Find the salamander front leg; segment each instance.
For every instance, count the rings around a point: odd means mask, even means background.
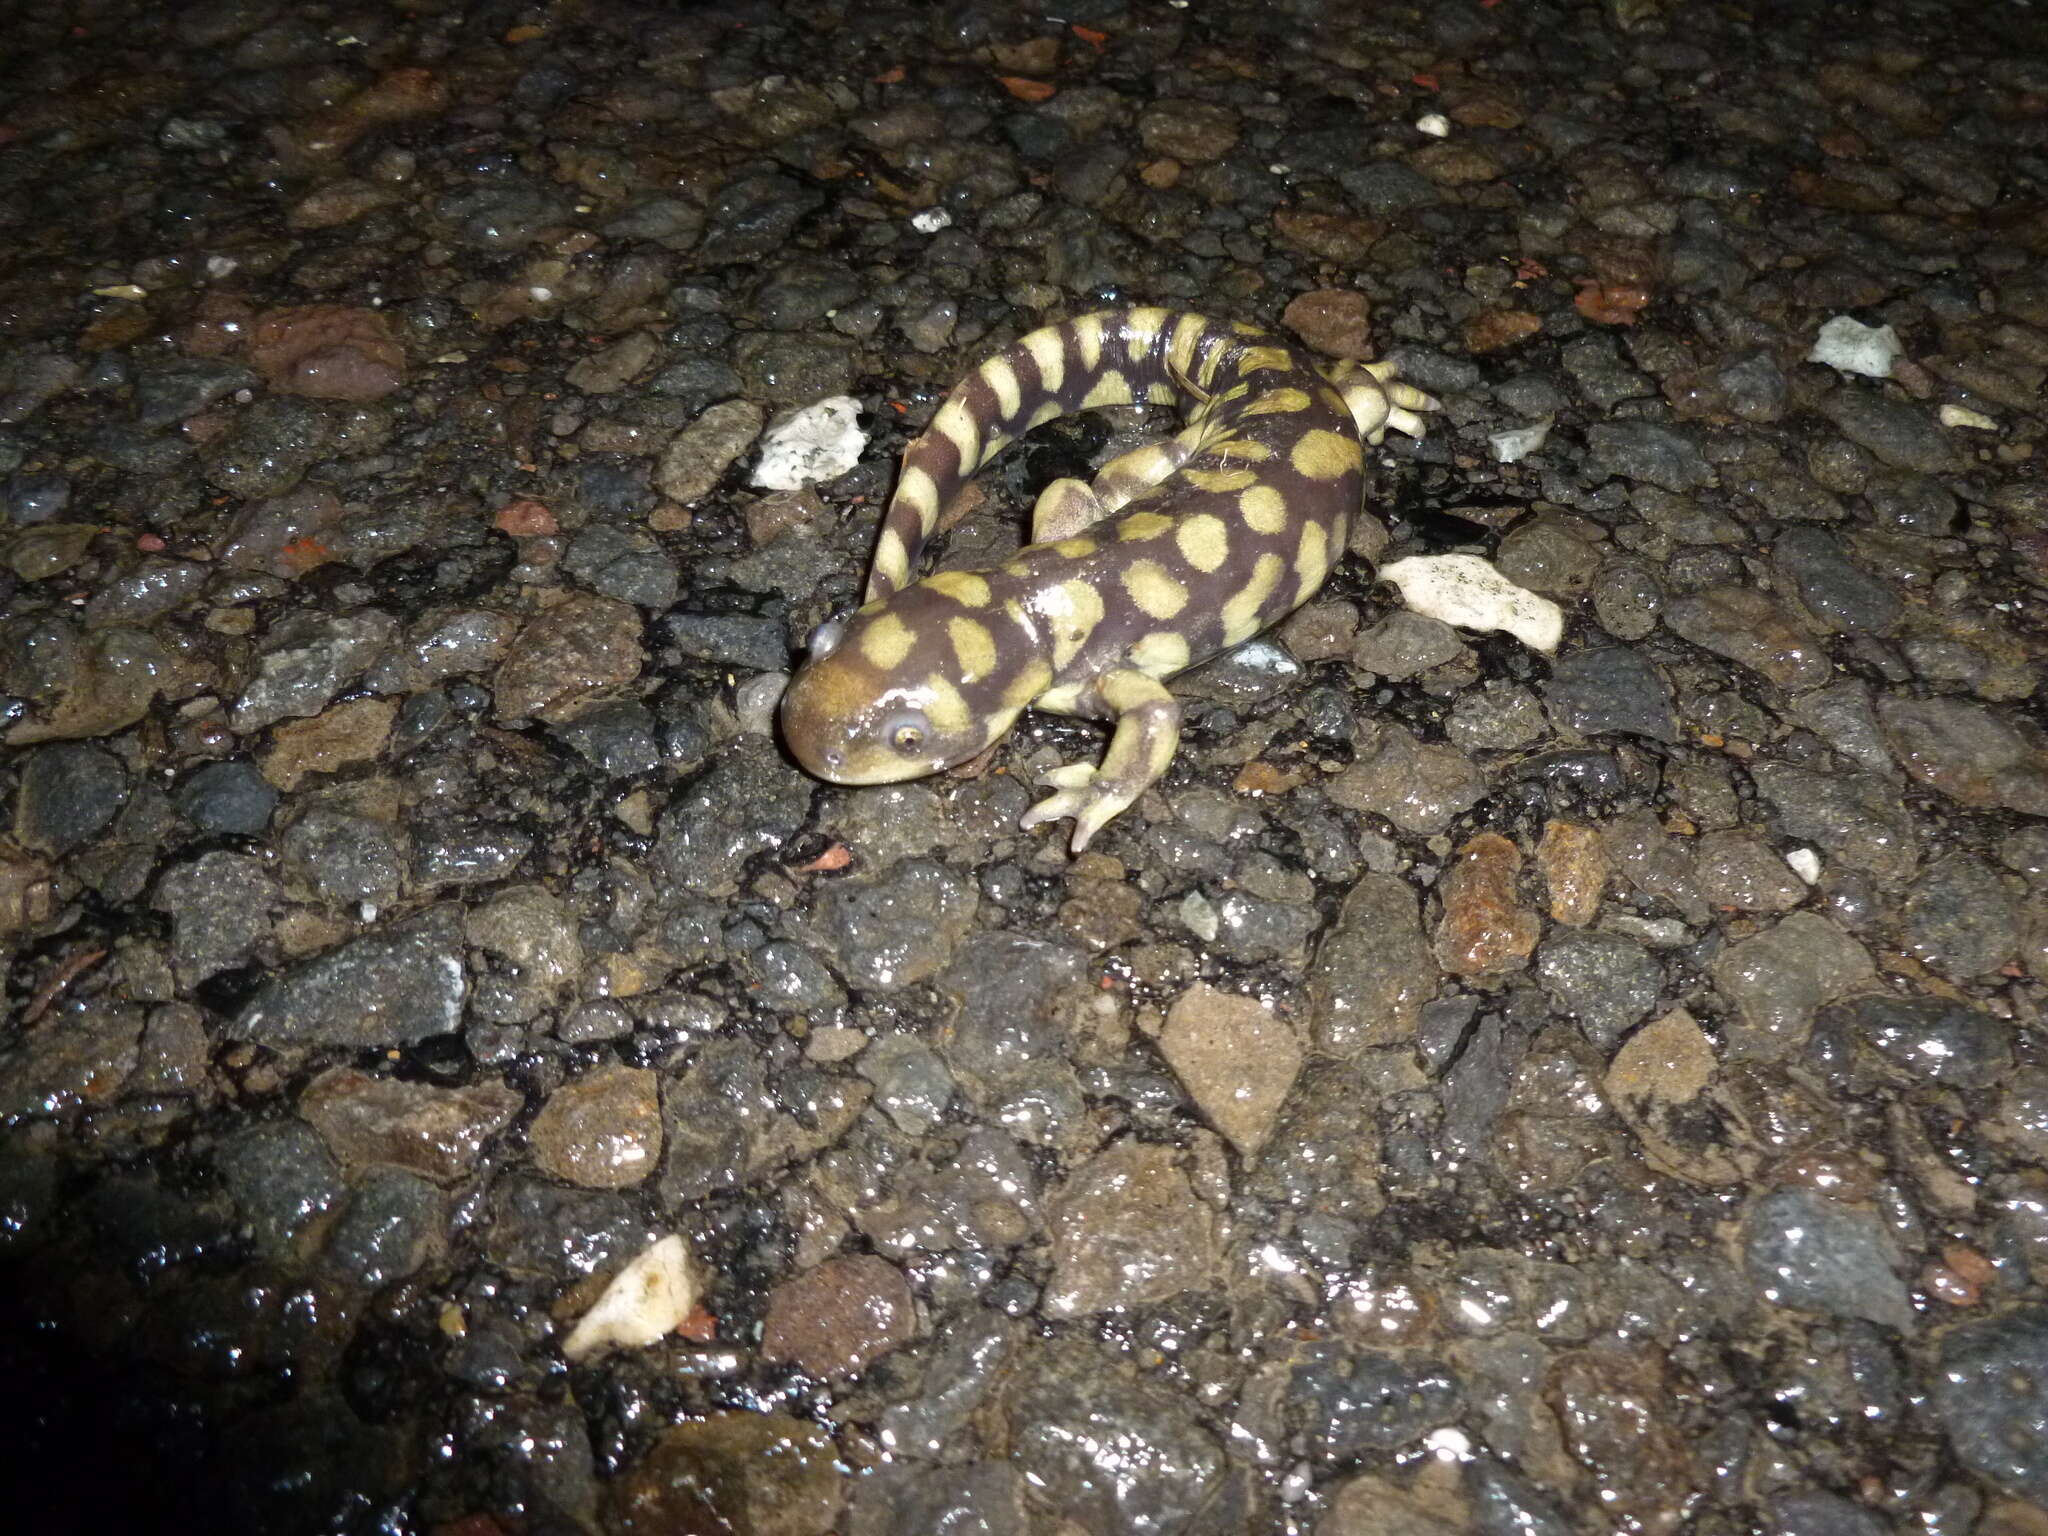
[[[1113,737],[1101,765],[1070,764],[1041,776],[1039,782],[1057,790],[1032,808],[1020,820],[1024,829],[1069,816],[1076,822],[1070,846],[1077,855],[1103,826],[1131,805],[1168,768],[1177,747],[1181,720],[1180,706],[1157,680],[1134,669],[1107,674],[1093,691],[1116,720]]]

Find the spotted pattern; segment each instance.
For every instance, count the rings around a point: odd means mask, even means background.
[[[1426,398],[1394,382],[1386,365],[1335,365],[1327,378],[1306,354],[1261,328],[1150,307],[1090,315],[1030,333],[965,377],[911,448],[876,542],[864,603],[835,647],[816,651],[794,678],[781,707],[785,740],[808,769],[845,783],[891,782],[966,760],[1003,735],[1026,706],[1115,721],[1115,735],[1101,765],[1073,764],[1046,775],[1054,791],[1027,815],[1026,825],[1072,816],[1077,850],[1167,768],[1178,738],[1179,709],[1160,682],[1268,626],[1315,591],[1340,553],[1362,487],[1362,433],[1375,441],[1387,425],[1419,434]],[[1064,413],[1143,400],[1178,404],[1185,427],[1111,461],[1092,482],[1058,481],[1041,496],[1033,521],[1040,537],[997,568],[914,577],[924,547],[970,476],[1029,428]]]

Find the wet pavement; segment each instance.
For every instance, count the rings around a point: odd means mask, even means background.
[[[14,7],[0,54],[0,933],[0,1337],[9,1529],[1065,1536],[1599,1531],[2023,1536],[2048,1530],[2048,745],[2040,688],[2048,595],[2048,13],[2022,4],[1429,4],[321,5]],[[980,775],[844,790],[803,777],[769,734],[792,651],[855,593],[900,450],[974,361],[1041,322],[1138,302],[1274,325],[1322,356],[1388,356],[1444,404],[1425,439],[1380,448],[1352,557],[1282,629],[1182,680],[1190,725],[1170,775],[1080,857],[1016,824],[1038,772],[1096,749],[1095,727],[1031,716]],[[1378,564],[1470,552],[1566,610],[1554,657],[1402,608]],[[1165,428],[1158,411],[1052,425],[998,460],[945,557],[1000,559],[1038,488]],[[760,446],[786,412],[845,395],[870,437],[854,461]]]

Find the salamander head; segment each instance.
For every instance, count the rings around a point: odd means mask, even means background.
[[[883,603],[821,626],[812,638],[808,658],[797,671],[780,703],[779,718],[785,743],[804,769],[819,778],[840,784],[873,785],[918,778],[972,758],[993,738],[987,722],[972,715],[956,683],[946,676],[952,653],[942,646],[934,653],[919,645],[915,629]]]

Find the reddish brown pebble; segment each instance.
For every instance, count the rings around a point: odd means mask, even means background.
[[[1601,895],[1610,867],[1604,844],[1596,828],[1554,819],[1547,823],[1535,857],[1549,895],[1549,914],[1555,921],[1581,926],[1592,921],[1598,911]]]
[[[1433,941],[1438,958],[1445,968],[1458,975],[1495,975],[1518,969],[1536,944],[1542,926],[1535,914],[1520,907],[1515,886],[1521,858],[1513,843],[1497,833],[1481,833],[1467,842],[1438,887],[1444,910]]]
[[[1372,358],[1369,302],[1364,294],[1347,289],[1318,289],[1302,293],[1289,302],[1282,316],[1282,324],[1301,338],[1310,349],[1328,356],[1364,362]]]
[[[902,1273],[880,1257],[865,1255],[831,1260],[778,1286],[769,1299],[761,1345],[762,1356],[770,1361],[792,1364],[811,1376],[823,1378],[855,1374],[875,1359],[911,1339],[915,1330],[915,1300]]]
[[[1526,310],[1487,310],[1469,319],[1463,327],[1463,339],[1467,350],[1475,354],[1484,354],[1504,350],[1538,333],[1542,323],[1539,317]]]
[[[267,313],[254,326],[249,345],[250,360],[276,392],[358,403],[376,400],[397,390],[404,383],[404,356],[385,315],[378,311],[341,305],[315,304],[288,307]]]
[[[558,532],[558,523],[550,509],[538,501],[523,499],[509,502],[499,508],[495,517],[495,528],[514,537],[551,536]]]

